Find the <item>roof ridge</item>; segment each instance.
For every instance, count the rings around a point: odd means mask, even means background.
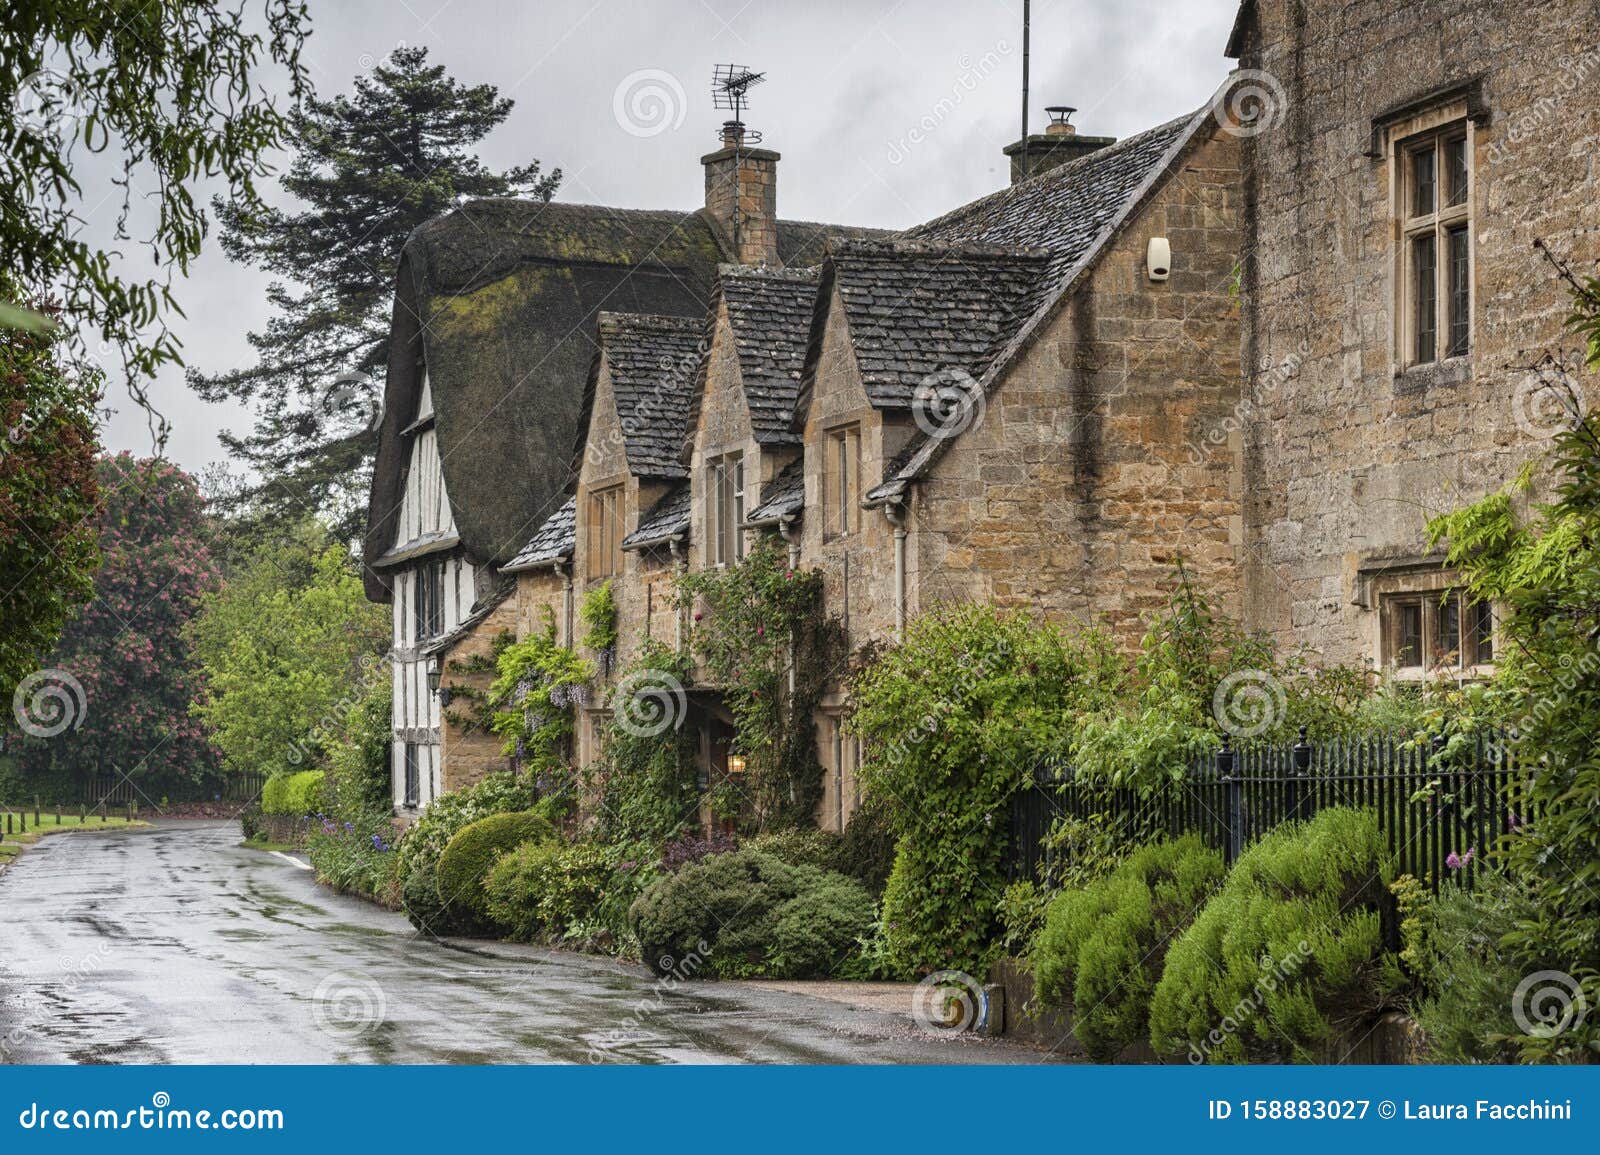
[[[820,266],[811,265],[792,268],[763,265],[747,265],[724,262],[717,266],[718,279],[792,281],[802,283],[815,283],[820,280]]]
[[[601,310],[597,317],[597,323],[602,329],[607,326],[666,330],[670,329],[699,331],[703,326],[703,317],[631,312],[620,310],[615,311]]]
[[[962,218],[981,205],[1014,195],[1017,189],[1031,186],[1035,188],[1079,175],[1144,144],[1155,135],[1173,130],[1177,125],[1189,123],[1201,112],[1211,107],[1211,101],[1199,108],[1150,127],[1105,147],[1098,149],[955,207],[936,217],[905,230],[898,236],[914,241],[922,234],[935,231],[942,225]]]
[[[1049,249],[1036,245],[978,241],[923,239],[919,237],[897,236],[886,240],[849,240],[829,243],[827,251],[831,257],[858,255],[903,255],[907,256],[959,254],[963,257],[977,260],[998,259],[1048,260],[1053,255]]]

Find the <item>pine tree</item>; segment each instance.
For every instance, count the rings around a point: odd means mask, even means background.
[[[295,211],[218,204],[223,247],[230,257],[284,277],[267,291],[276,312],[264,331],[248,335],[259,361],[250,368],[210,375],[191,370],[188,383],[207,401],[241,401],[254,407],[255,426],[248,434],[224,433],[227,451],[254,467],[261,481],[234,500],[236,511],[265,526],[293,525],[310,511],[332,517],[342,536],[358,533],[376,443],[395,270],[401,247],[412,230],[464,198],[515,195],[548,201],[559,182],[560,170],[542,176],[538,160],[497,174],[485,168],[470,149],[508,116],[514,104],[491,85],[461,86],[439,66],[428,66],[426,48],[402,47],[355,81],[353,97],[309,98],[292,116],[295,157],[281,183],[305,208]]]

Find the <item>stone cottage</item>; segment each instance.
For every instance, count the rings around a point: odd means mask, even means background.
[[[1063,123],[1012,147],[1012,185],[899,234],[789,224],[776,217],[777,154],[747,148],[736,125],[706,163],[707,208],[671,223],[659,213],[645,272],[666,252],[676,288],[619,302],[632,249],[612,236],[615,279],[578,326],[586,354],[534,375],[540,392],[479,444],[476,429],[496,423],[492,388],[461,368],[478,357],[490,375],[538,356],[522,328],[572,311],[525,298],[582,276],[520,236],[477,311],[431,300],[450,275],[449,217],[412,238],[395,314],[413,349],[392,368],[369,545],[370,590],[396,600],[396,805],[427,802],[407,774],[414,744],[426,745],[437,788],[454,788],[505,762],[494,742],[456,732],[424,689],[430,667],[446,697],[465,657],[550,621],[575,645],[574,605],[609,580],[624,664],[646,638],[679,645],[686,625],[669,591],[679,569],[735,564],[755,534],[780,535],[796,565],[823,572],[826,610],[842,621],[850,649],[895,638],[907,618],[942,602],[983,601],[1108,626],[1130,646],[1167,589],[1177,556],[1229,611],[1286,642],[1407,677],[1485,669],[1494,659],[1493,612],[1448,596],[1454,579],[1426,549],[1426,514],[1489,492],[1542,448],[1551,418],[1527,369],[1560,343],[1565,300],[1533,239],[1577,261],[1593,260],[1592,141],[1600,112],[1583,81],[1596,62],[1582,4],[1551,2],[1536,25],[1484,0],[1456,0],[1445,13],[1395,3],[1245,0],[1227,50],[1241,65],[1204,107],[1121,141],[1079,135]],[[839,722],[847,704],[837,683],[816,718],[826,788],[818,821],[840,828],[857,802],[859,750]],[[707,777],[726,770],[731,729],[711,686],[691,700]],[[414,609],[439,563],[468,576],[438,622]],[[602,685],[584,715],[576,757],[593,759],[610,703]],[[415,521],[412,488],[434,500],[434,522]],[[536,419],[535,448],[502,441]],[[1553,60],[1576,80],[1541,91]]]

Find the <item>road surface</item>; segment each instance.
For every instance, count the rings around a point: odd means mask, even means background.
[[[309,872],[283,857],[241,848],[235,822],[172,822],[141,830],[51,835],[23,854],[0,878],[0,1061],[15,1063],[121,1063],[968,1062],[1048,1062],[1039,1052],[1006,1042],[934,1037],[916,1027],[909,1012],[887,1013],[744,983],[659,983],[640,968],[601,959],[497,944],[463,950],[419,937],[403,917],[316,886]]]

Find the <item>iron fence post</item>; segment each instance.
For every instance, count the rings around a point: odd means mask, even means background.
[[[1287,816],[1291,821],[1304,817],[1306,799],[1305,780],[1309,772],[1311,753],[1306,726],[1300,725],[1298,736],[1291,753],[1291,772],[1285,785],[1285,797]]]
[[[1243,848],[1243,822],[1241,785],[1234,776],[1235,754],[1231,745],[1231,735],[1224,733],[1222,745],[1216,755],[1216,772],[1225,789],[1226,859],[1230,865],[1237,859]]]

